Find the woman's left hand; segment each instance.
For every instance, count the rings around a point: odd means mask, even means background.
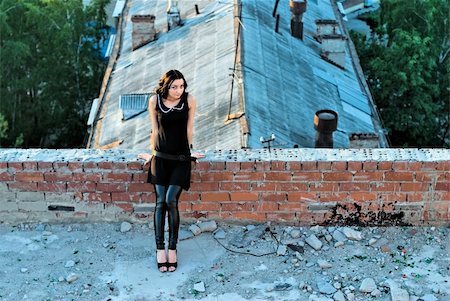
[[[206,156],[202,153],[196,152],[192,153],[191,152],[191,157],[194,157],[198,159],[203,158]]]

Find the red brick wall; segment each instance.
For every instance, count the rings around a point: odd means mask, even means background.
[[[204,217],[210,219],[236,221],[269,221],[308,225],[321,224],[396,225],[422,224],[449,225],[450,181],[450,160],[430,162],[408,161],[332,161],[305,161],[199,162],[193,168],[191,190],[183,193],[179,205],[183,218],[188,219]],[[146,184],[147,172],[139,162],[77,162],[43,162],[37,161],[15,162],[0,162],[0,221],[18,222],[25,221],[92,220],[149,219],[152,215],[154,197],[152,184]],[[51,205],[72,206],[74,211],[48,210]]]

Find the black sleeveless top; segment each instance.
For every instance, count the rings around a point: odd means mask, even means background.
[[[164,104],[161,96],[157,94],[157,101],[156,106],[158,130],[158,135],[155,144],[155,150],[164,153],[176,155],[189,155],[190,151],[188,143],[187,130],[187,125],[189,108],[187,99],[188,97],[188,93],[183,93],[179,102],[177,105],[171,108],[167,108]]]

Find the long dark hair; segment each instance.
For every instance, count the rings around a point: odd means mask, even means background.
[[[158,87],[155,89],[155,93],[160,95],[164,98],[167,98],[169,89],[174,80],[181,79],[183,79],[184,83],[184,88],[183,97],[185,93],[186,94],[187,83],[183,75],[180,71],[173,69],[168,71],[160,78]]]

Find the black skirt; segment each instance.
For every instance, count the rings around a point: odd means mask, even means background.
[[[176,185],[181,187],[185,190],[189,190],[190,186],[191,170],[191,161],[181,161],[164,159],[159,157],[153,156],[151,162],[147,182],[157,185],[167,186],[172,185]]]

